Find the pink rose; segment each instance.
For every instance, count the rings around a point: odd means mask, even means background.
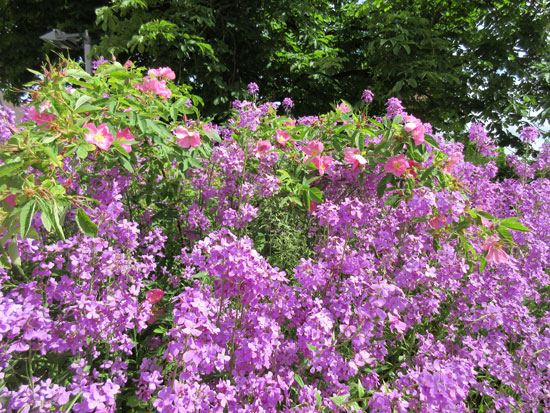
[[[111,145],[113,141],[113,134],[110,133],[107,124],[104,123],[96,127],[93,123],[89,123],[83,126],[88,129],[89,133],[85,135],[86,142],[96,145],[99,148],[103,150],[108,150]]]
[[[188,148],[200,146],[201,142],[200,139],[200,135],[198,131],[190,131],[186,129],[182,126],[178,126],[174,132],[177,139],[176,144],[184,148]]]

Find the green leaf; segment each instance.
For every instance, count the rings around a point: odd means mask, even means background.
[[[517,221],[517,218],[505,218],[500,221],[500,225],[513,230],[524,232],[530,232],[530,229],[524,226],[524,225]]]
[[[296,373],[295,372],[294,377],[295,381],[301,386],[299,387],[304,387],[305,384],[302,378]]]
[[[85,103],[92,99],[90,96],[86,95],[81,95],[77,100],[75,104],[75,110],[76,110]]]
[[[483,257],[481,257],[480,262],[479,271],[480,275],[484,270],[487,264],[487,262],[485,258]]]
[[[10,242],[8,246],[8,254],[10,258],[13,265],[20,266],[21,264],[21,258],[19,254],[17,243],[17,239],[13,238]]]
[[[385,193],[387,184],[391,177],[391,175],[390,174],[386,174],[380,181],[377,186],[377,195],[380,200],[384,194]]]
[[[82,159],[86,159],[88,155],[87,145],[79,145],[77,150],[77,154],[78,158]]]
[[[480,210],[476,210],[475,212],[479,215],[494,222],[495,221],[497,221],[497,218],[490,214],[484,211]]]
[[[308,343],[306,343],[307,347],[313,352],[317,352],[318,350],[318,348]]]
[[[343,394],[345,395],[336,396],[332,396],[331,398],[337,406],[341,406],[346,402],[349,397],[349,394]]]
[[[319,390],[316,390],[315,396],[316,396],[317,409],[320,411],[322,407],[322,400],[321,395]]]
[[[14,162],[8,163],[1,165],[0,166],[0,177],[2,177],[10,174],[14,171],[21,168],[24,164],[25,163],[20,161],[16,161]]]
[[[324,202],[323,199],[323,195],[320,189],[316,187],[311,187],[309,190],[310,199],[314,201],[315,203],[320,204]]]
[[[431,135],[425,134],[424,137],[425,141],[427,142],[433,147],[437,149],[439,149],[439,146],[437,142]]]
[[[89,217],[82,209],[79,209],[76,214],[76,221],[78,226],[82,232],[86,235],[90,237],[97,237],[98,227]]]
[[[20,233],[22,238],[25,238],[28,232],[32,222],[32,219],[35,213],[36,209],[36,204],[34,200],[30,200],[22,207],[20,215]]]
[[[85,105],[82,106],[75,110],[75,113],[92,112],[102,110],[102,107],[98,106],[85,104]]]
[[[502,226],[499,226],[495,229],[497,229],[497,231],[501,236],[501,238],[506,240],[513,241],[513,238],[509,230]]]
[[[357,388],[358,396],[359,398],[363,398],[364,394],[364,390],[365,390],[361,382],[361,380],[358,380],[357,384]]]

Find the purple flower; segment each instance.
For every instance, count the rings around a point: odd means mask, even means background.
[[[248,84],[248,93],[252,95],[257,95],[259,91],[259,87],[256,82],[252,82]]]
[[[365,89],[361,97],[362,99],[365,103],[369,103],[373,101],[373,97],[374,95],[372,91],[368,89]]]
[[[523,143],[534,143],[536,139],[537,139],[539,135],[539,131],[536,127],[528,126],[521,130],[520,135],[520,137]]]
[[[282,105],[285,110],[289,110],[293,107],[294,107],[293,101],[289,97],[285,97],[283,100]]]

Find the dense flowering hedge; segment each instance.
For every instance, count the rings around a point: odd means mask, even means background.
[[[386,116],[372,119],[367,115],[372,92],[363,93],[364,106],[353,108],[344,101],[326,115],[292,119],[289,98],[281,105],[259,102],[257,85],[250,84],[251,101],[234,101],[234,116],[221,126],[202,121],[196,108],[201,100],[171,82],[175,75],[169,68],[137,69],[130,64],[103,63],[91,77],[70,61],[39,74],[23,124],[15,125],[11,114],[0,111],[0,212],[2,263],[0,270],[0,406],[6,411],[230,411],[434,411],[544,411],[550,408],[550,237],[550,181],[545,177],[550,167],[550,148],[546,145],[536,158],[509,158],[517,178],[497,180],[496,149],[480,124],[473,124],[468,134],[482,161],[475,164],[464,159],[464,144],[449,142],[403,108],[397,99],[390,99]],[[526,127],[521,136],[530,146],[538,131]]]

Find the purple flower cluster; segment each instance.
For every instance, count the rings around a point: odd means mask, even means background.
[[[57,180],[97,225],[97,238],[78,233],[74,209],[68,205],[65,218],[66,240],[47,233],[38,213],[31,222],[40,239],[17,239],[22,265],[0,270],[0,408],[7,411],[47,411],[67,409],[84,412],[140,409],[173,412],[370,410],[383,412],[432,411],[544,411],[550,409],[550,297],[549,180],[536,174],[550,168],[550,147],[546,145],[521,178],[498,181],[495,161],[476,166],[463,155],[464,146],[436,137],[442,150],[422,146],[424,159],[406,161],[402,176],[383,175],[385,161],[405,158],[403,153],[381,161],[364,153],[364,144],[348,150],[349,163],[336,143],[338,137],[367,136],[374,147],[388,139],[373,122],[361,130],[359,118],[345,124],[330,115],[293,120],[276,114],[275,105],[236,100],[234,115],[226,124],[199,132],[205,143],[210,130],[223,131],[217,143],[199,152],[166,152],[156,149],[154,137],[145,137],[132,153],[135,173],[131,174],[96,151],[84,159],[65,157]],[[469,136],[483,155],[493,156],[495,148],[481,125],[472,124]],[[278,264],[271,250],[303,252],[302,246],[308,250],[293,263]],[[407,115],[399,99],[387,101],[387,118]],[[312,153],[332,161],[326,170],[306,161]],[[380,151],[401,151],[402,141],[391,142]],[[416,185],[429,169],[438,171],[425,185]],[[394,179],[380,197],[384,176]],[[269,147],[258,157],[258,141]],[[372,102],[372,92],[366,90],[361,99]],[[249,84],[249,93],[258,94],[257,84]],[[154,157],[165,160],[157,170]],[[293,107],[288,97],[282,107]],[[95,202],[83,203],[84,194]],[[191,158],[194,168],[184,166]]]
[[[0,105],[0,144],[3,144],[7,142],[12,134],[16,124],[15,113],[12,109],[6,106]]]

